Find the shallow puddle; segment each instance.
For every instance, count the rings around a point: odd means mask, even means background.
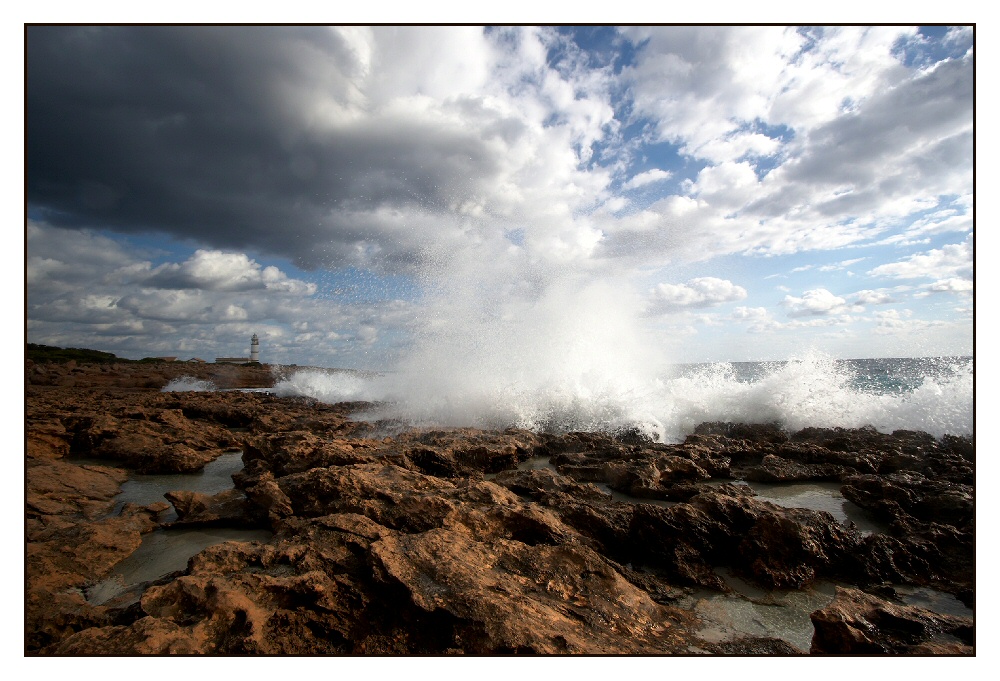
[[[157,579],[172,572],[185,569],[189,559],[207,547],[227,541],[267,541],[272,535],[271,530],[236,528],[177,528],[173,529],[160,529],[143,536],[142,544],[128,557],[117,564],[108,577],[86,589],[88,601],[100,605],[139,584]],[[243,468],[242,452],[236,451],[221,455],[196,474],[132,474],[115,499],[114,513],[118,513],[127,502],[145,505],[165,500],[164,494],[171,491],[192,491],[212,495],[233,488],[232,475]],[[172,507],[160,515],[159,520],[166,523],[176,520],[177,514]]]
[[[534,456],[518,464],[517,470],[527,471],[534,470],[550,470],[553,472],[558,474],[558,470],[556,468],[550,461],[550,457],[546,456]]]
[[[605,483],[593,483],[603,492],[610,495],[613,501],[624,503],[637,504],[648,504],[667,508],[677,505],[678,502],[640,497],[635,497],[618,491],[611,488]]]
[[[158,530],[144,536],[142,544],[134,553],[116,565],[109,576],[86,590],[88,601],[99,606],[137,584],[154,580],[175,571],[186,569],[189,559],[206,548],[227,541],[268,541],[272,535],[270,530],[227,528]]]
[[[748,485],[757,494],[757,498],[788,508],[800,508],[828,512],[843,525],[848,525],[853,522],[855,526],[863,535],[887,532],[887,526],[873,519],[865,510],[843,497],[840,491],[842,484],[838,482],[771,483],[740,481],[738,484]]]
[[[753,585],[736,576],[728,569],[718,568],[716,572],[734,592],[726,593],[698,590],[676,602],[678,607],[693,610],[702,620],[702,629],[697,633],[706,641],[716,643],[746,636],[778,638],[805,652],[809,651],[814,631],[810,615],[815,611],[827,607],[834,599],[837,586],[857,588],[850,585],[826,581],[818,581],[809,588],[801,590],[779,590],[769,591]],[[898,585],[893,588],[904,605],[921,607],[939,614],[973,617],[973,612],[951,594],[924,587]]]
[[[852,523],[863,535],[887,532],[887,526],[871,517],[865,510],[843,497],[840,491],[841,483],[837,482],[772,483],[724,480],[714,480],[701,483],[711,488],[726,484],[748,485],[756,494],[757,498],[788,508],[800,508],[829,512],[840,523],[846,526]],[[625,503],[643,503],[666,507],[674,506],[679,502],[636,497],[612,489],[605,483],[593,483],[603,492],[611,496],[613,500]],[[536,456],[519,463],[516,470],[549,470],[560,475],[556,466],[552,464],[548,456]],[[484,478],[491,479],[497,474],[488,474]]]
[[[555,466],[551,464],[548,456],[536,456],[525,460],[518,464],[515,470],[525,471],[540,470],[549,470],[558,475],[559,473]],[[494,473],[488,473],[484,474],[484,480],[493,480],[502,471]]]
[[[940,614],[972,618],[974,617],[974,611],[963,603],[954,595],[927,587],[900,585],[894,585],[894,590],[901,601],[906,605],[923,608]]]
[[[810,589],[783,591],[767,591],[754,586],[735,576],[727,570],[716,571],[735,592],[723,594],[700,590],[678,602],[678,606],[691,609],[702,618],[703,627],[698,634],[707,641],[715,643],[746,636],[778,638],[805,652],[809,651],[814,630],[810,617],[811,613],[830,604],[835,596],[835,585],[828,582],[818,582]]]
[[[131,474],[128,481],[122,484],[122,490],[115,498],[116,503],[113,513],[117,514],[126,503],[136,503],[142,505],[165,501],[164,494],[171,491],[186,490],[212,495],[233,488],[232,475],[243,468],[242,452],[234,451],[222,455],[205,466],[200,472],[192,474]],[[161,516],[162,521],[171,522],[177,518],[172,508]]]

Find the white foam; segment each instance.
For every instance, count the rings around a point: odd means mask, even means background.
[[[202,380],[189,376],[185,376],[171,380],[167,385],[162,388],[162,392],[176,392],[203,391],[208,392],[216,390],[217,386],[210,381]]]
[[[332,372],[315,369],[296,370],[289,376],[277,382],[270,392],[278,396],[306,396],[328,403],[359,401],[375,401],[381,399],[374,378],[348,372]]]
[[[933,375],[924,376],[914,389],[879,394],[854,387],[854,378],[848,366],[822,354],[815,353],[786,363],[769,365],[753,380],[739,376],[732,364],[712,364],[682,373],[642,379],[633,375],[578,371],[571,380],[557,380],[555,373],[536,366],[515,373],[492,375],[488,366],[470,376],[444,372],[441,376],[397,374],[369,378],[301,370],[276,388],[279,394],[305,394],[327,402],[363,400],[388,402],[373,415],[377,418],[399,418],[417,425],[493,427],[513,426],[546,431],[601,430],[635,427],[662,441],[679,441],[703,422],[778,423],[792,432],[808,426],[853,428],[871,425],[883,432],[904,429],[925,431],[937,437],[947,434],[964,435],[973,433],[972,384],[972,359],[936,368]]]

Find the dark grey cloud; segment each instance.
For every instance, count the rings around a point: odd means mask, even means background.
[[[490,134],[502,138],[518,132],[499,117],[492,133],[430,123],[418,117],[388,114],[341,119],[336,126],[326,124],[328,117],[357,104],[354,81],[364,66],[341,35],[321,27],[29,27],[27,45],[27,149],[29,206],[37,216],[54,226],[108,228],[123,232],[160,231],[220,248],[257,249],[292,258],[299,266],[312,267],[326,260],[348,260],[358,252],[351,245],[374,237],[363,227],[344,218],[353,210],[366,212],[384,206],[437,210],[476,182],[488,182],[498,163],[488,147]],[[482,104],[469,100],[454,105],[474,109]]]

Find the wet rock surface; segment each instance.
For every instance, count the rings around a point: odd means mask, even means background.
[[[26,388],[26,652],[30,654],[425,654],[587,653],[602,654],[973,654],[974,628],[971,618],[939,614],[894,600],[891,585],[927,586],[954,595],[971,608],[974,600],[974,444],[968,437],[935,439],[923,433],[811,428],[790,434],[775,425],[703,424],[682,443],[663,445],[631,432],[547,434],[467,429],[412,430],[351,420],[365,404],[328,404],[255,392],[159,392],[169,377],[84,369],[72,374],[74,385],[31,381]],[[721,567],[761,589],[804,590],[822,580],[842,585],[832,602],[811,614],[815,632],[810,652],[770,636],[735,636],[722,641],[705,639],[702,613],[680,605],[693,592],[731,593]],[[182,570],[139,585],[99,606],[87,600],[86,591],[139,546],[144,535],[168,524],[173,527],[255,527],[275,532],[269,542],[225,542],[202,550]],[[213,495],[177,490],[157,505],[116,507],[114,497],[131,472],[193,472],[233,448],[243,450],[244,469],[233,476],[233,488]],[[839,483],[844,496],[884,523],[885,531],[866,534],[822,511],[783,507],[763,499],[739,481]],[[271,384],[260,368],[225,367],[233,384]],[[521,471],[517,466],[537,457],[547,458],[548,468]],[[633,502],[616,501],[607,490],[629,495]],[[137,388],[122,381],[159,383]],[[177,518],[163,519],[171,504]]]
[[[884,654],[971,654],[974,635],[973,622],[969,618],[938,614],[922,608],[902,605],[859,590],[838,588],[835,600],[826,608],[814,612],[811,616],[816,631],[811,648],[812,653],[845,653],[859,655]]]

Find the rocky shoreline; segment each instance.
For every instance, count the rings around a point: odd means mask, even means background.
[[[26,539],[25,652],[30,655],[239,654],[847,654],[974,655],[974,620],[905,604],[897,591],[905,586],[934,588],[975,607],[974,441],[966,437],[935,438],[923,433],[811,428],[790,434],[772,425],[704,424],[680,444],[653,443],[636,432],[541,434],[518,430],[408,430],[395,424],[352,421],[362,404],[328,404],[255,392],[159,392],[168,381],[183,375],[212,381],[220,388],[270,386],[275,374],[266,367],[32,365],[26,367]],[[706,637],[700,615],[684,604],[694,592],[732,593],[722,569],[763,590],[804,590],[821,581],[837,584],[832,602],[810,614],[814,632],[808,650],[771,636]],[[269,542],[222,542],[192,557],[186,569],[136,586],[99,605],[87,600],[87,590],[139,547],[145,534],[167,527],[253,527],[274,532]],[[232,450],[242,450],[244,464],[231,489],[215,495],[176,491],[161,502],[115,508],[114,497],[130,473],[190,473]],[[842,495],[885,525],[885,532],[866,533],[821,511],[777,506],[736,481],[838,483]],[[608,490],[634,497],[671,504],[616,502]],[[546,457],[548,468],[519,470],[519,463]]]

